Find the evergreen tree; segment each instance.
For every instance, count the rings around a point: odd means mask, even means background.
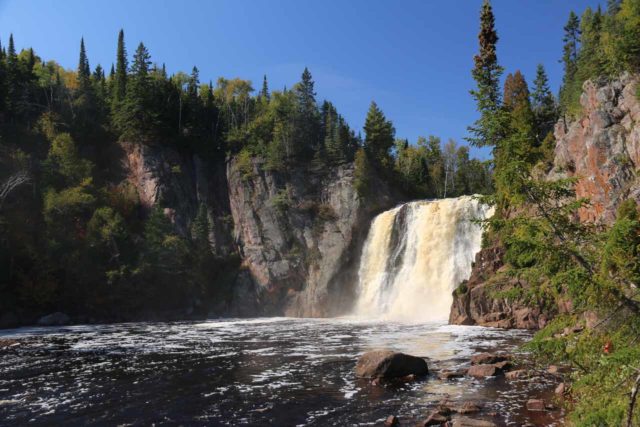
[[[263,77],[263,81],[262,88],[260,94],[261,97],[268,101],[269,99],[270,101],[270,95],[268,87],[267,77],[265,74]]]
[[[501,109],[501,101],[499,84],[503,69],[497,62],[496,45],[498,37],[495,27],[495,20],[492,8],[489,0],[484,0],[480,16],[481,26],[478,38],[479,42],[479,52],[474,58],[474,67],[472,74],[477,86],[471,93],[476,102],[480,117],[469,129],[471,137],[466,138],[470,143],[479,147],[496,145],[505,135],[505,119]]]
[[[142,41],[136,50],[131,68],[131,75],[127,82],[126,96],[116,113],[115,120],[116,125],[121,133],[123,138],[137,138],[146,139],[151,136],[157,124],[157,110],[158,106],[153,103],[150,79],[150,56]]]
[[[503,102],[504,107],[509,110],[513,110],[521,106],[525,103],[529,103],[529,91],[525,79],[521,72],[518,70],[513,74],[508,74],[505,80]]]
[[[6,66],[6,56],[4,50],[0,42],[0,123],[3,119],[2,115],[6,114],[7,81]]]
[[[303,156],[307,157],[314,151],[320,149],[318,141],[319,131],[318,112],[316,103],[313,79],[309,70],[305,67],[300,82],[295,85],[295,93],[298,107],[297,120],[297,130],[299,142],[304,145],[299,147],[299,151]]]
[[[77,76],[78,86],[81,91],[87,91],[90,85],[90,78],[91,74],[88,60],[85,49],[84,40],[82,37],[81,39],[78,70],[77,71]]]
[[[124,33],[122,28],[119,33],[118,39],[116,61],[116,67],[112,93],[114,109],[116,109],[125,98],[127,93],[127,82],[128,62],[124,39]]]
[[[510,114],[510,131],[508,137],[501,141],[500,151],[500,157],[496,160],[496,164],[503,166],[507,163],[522,161],[529,165],[533,163],[534,149],[536,145],[534,119],[534,115],[531,106],[528,87],[524,77],[519,70],[513,74],[509,74],[505,80],[504,95],[504,107]]]
[[[18,106],[22,97],[21,88],[21,79],[20,66],[16,52],[14,42],[13,35],[10,34],[6,58],[7,70],[7,110],[12,120],[18,115]]]
[[[391,122],[387,120],[384,114],[378,107],[376,103],[372,101],[366,117],[364,128],[365,133],[364,148],[368,156],[377,166],[387,167],[391,166],[390,151],[394,143],[395,130]]]
[[[549,87],[547,75],[543,65],[539,64],[537,68],[533,91],[531,95],[533,112],[535,116],[536,128],[536,139],[540,145],[548,134],[553,131],[553,127],[557,119],[557,110],[555,98],[552,93]]]
[[[191,227],[191,236],[198,252],[211,252],[209,237],[210,227],[206,205],[201,202],[196,216]]]
[[[572,86],[574,84],[577,67],[578,54],[580,41],[580,22],[578,16],[571,10],[568,21],[564,28],[565,33],[563,39],[564,44],[562,61],[564,66],[564,73],[562,86],[560,92],[560,99],[563,112],[566,112],[568,106],[571,102]]]

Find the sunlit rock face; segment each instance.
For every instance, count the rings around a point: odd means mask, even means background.
[[[354,169],[352,163],[338,166],[328,174],[324,171],[300,167],[292,168],[285,173],[275,172],[266,168],[263,160],[257,158],[252,160],[250,168],[240,167],[236,159],[229,160],[227,167],[230,207],[234,227],[234,239],[237,243],[243,262],[242,280],[253,283],[257,302],[262,314],[280,314],[299,317],[323,317],[343,314],[353,300],[357,262],[362,244],[372,216],[382,209],[392,206],[396,200],[383,182],[376,183],[377,192],[374,197],[365,201],[359,197],[354,186]]]
[[[584,111],[577,120],[567,123],[559,121],[555,128],[556,145],[553,168],[548,178],[569,177],[576,177],[578,181],[575,188],[577,197],[587,197],[590,201],[590,205],[582,209],[579,214],[582,221],[590,221],[610,223],[615,219],[615,213],[619,203],[629,197],[640,200],[640,183],[636,172],[640,164],[640,103],[637,95],[638,77],[626,74],[611,82],[599,81],[586,81],[583,86],[583,93],[580,100]]]

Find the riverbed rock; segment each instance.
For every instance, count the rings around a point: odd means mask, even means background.
[[[387,350],[380,350],[364,353],[358,360],[355,369],[357,377],[366,378],[377,378],[388,379],[401,378],[410,375],[423,376],[428,374],[428,369],[427,362],[422,358]]]
[[[497,376],[502,374],[502,371],[493,364],[481,364],[477,365],[472,365],[467,372],[467,375],[477,378],[481,378]]]
[[[447,381],[464,377],[466,373],[466,370],[464,370],[450,371],[446,370],[439,373],[439,378],[444,381]]]
[[[523,369],[518,369],[520,370],[516,370],[505,373],[505,378],[509,380],[519,379],[520,378],[524,378],[528,376],[528,371]]]
[[[420,422],[419,422],[417,426],[423,427],[432,426],[440,426],[446,424],[449,419],[449,418],[437,412],[434,412],[430,414],[428,418]]]
[[[455,402],[445,399],[439,403],[438,407],[438,412],[442,415],[448,415],[452,413],[465,414],[476,413],[482,410],[481,406],[477,403],[472,401],[459,402]]]
[[[474,419],[466,417],[459,417],[453,419],[451,423],[452,427],[498,427],[495,423],[485,420]]]
[[[546,408],[544,400],[540,399],[530,399],[526,402],[526,406],[527,410],[532,411],[545,411]]]
[[[485,353],[482,353],[471,356],[471,365],[484,364],[493,364],[510,360],[512,357],[509,355],[503,354]]]
[[[548,365],[547,372],[550,374],[555,375],[559,373],[559,369],[558,366],[554,365],[550,365],[549,367]]]
[[[398,417],[394,415],[390,415],[385,421],[384,425],[387,427],[396,427],[400,425]]]
[[[70,317],[64,313],[60,312],[56,312],[42,317],[38,320],[38,326],[59,326],[66,325],[70,323]]]
[[[566,386],[565,383],[560,383],[555,389],[555,394],[559,396],[563,396],[564,395],[566,390]]]

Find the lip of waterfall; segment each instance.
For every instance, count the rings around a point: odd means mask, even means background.
[[[475,196],[464,196],[456,198],[410,202],[378,215],[372,223],[363,250],[359,272],[358,294],[354,314],[359,317],[386,320],[411,322],[442,321],[447,319],[452,299],[452,292],[459,283],[469,277],[474,257],[481,247],[482,229],[473,219],[484,219],[492,214],[492,209],[480,203]]]

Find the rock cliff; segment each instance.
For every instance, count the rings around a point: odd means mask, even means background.
[[[640,179],[637,172],[640,167],[640,102],[637,96],[639,77],[626,74],[613,81],[586,81],[583,86],[583,93],[580,100],[584,112],[574,121],[560,120],[555,127],[556,147],[554,153],[553,165],[547,176],[548,179],[566,178],[571,177],[576,178],[576,197],[589,199],[590,203],[579,212],[580,220],[608,224],[614,220],[618,205],[628,197],[640,202]],[[450,316],[450,324],[474,324],[510,328],[537,329],[543,327],[548,320],[559,312],[571,309],[569,300],[564,306],[545,309],[528,304],[515,298],[505,298],[507,294],[516,295],[519,288],[527,285],[501,274],[503,252],[500,247],[493,246],[482,250],[477,256],[470,279],[456,290]]]
[[[554,158],[554,166],[548,177],[576,177],[578,181],[575,188],[577,197],[587,197],[590,201],[590,205],[580,211],[580,220],[610,223],[615,219],[615,213],[620,202],[630,197],[640,201],[640,184],[637,171],[640,166],[640,103],[637,95],[638,77],[627,74],[612,82],[598,81],[587,81],[583,86],[583,93],[580,100],[584,111],[579,119],[568,123],[561,121],[555,127],[556,148]]]
[[[142,206],[148,209],[160,202],[179,233],[186,236],[200,204],[206,205],[212,227],[209,241],[215,254],[223,258],[235,253],[240,256],[241,265],[235,276],[231,300],[222,314],[237,316],[280,315],[315,317],[329,316],[344,312],[352,301],[358,257],[371,219],[378,212],[392,206],[397,200],[383,182],[375,181],[376,195],[365,203],[358,197],[354,185],[354,169],[351,163],[329,170],[316,170],[304,165],[281,172],[269,170],[262,159],[254,157],[249,164],[232,157],[225,163],[213,164],[192,156],[187,156],[167,147],[127,143],[123,147],[125,155],[124,166],[128,180],[137,190]]]
[[[330,173],[301,167],[292,169],[285,173],[266,170],[263,160],[254,159],[247,171],[247,166],[239,167],[237,159],[232,159],[227,166],[231,212],[233,217],[235,242],[237,242],[245,270],[253,284],[263,314],[283,314],[291,316],[322,317],[344,312],[352,298],[355,270],[371,217],[380,210],[390,207],[395,202],[390,192],[382,182],[378,182],[376,197],[365,204],[357,195],[354,185],[354,169],[351,163],[332,169]]]

